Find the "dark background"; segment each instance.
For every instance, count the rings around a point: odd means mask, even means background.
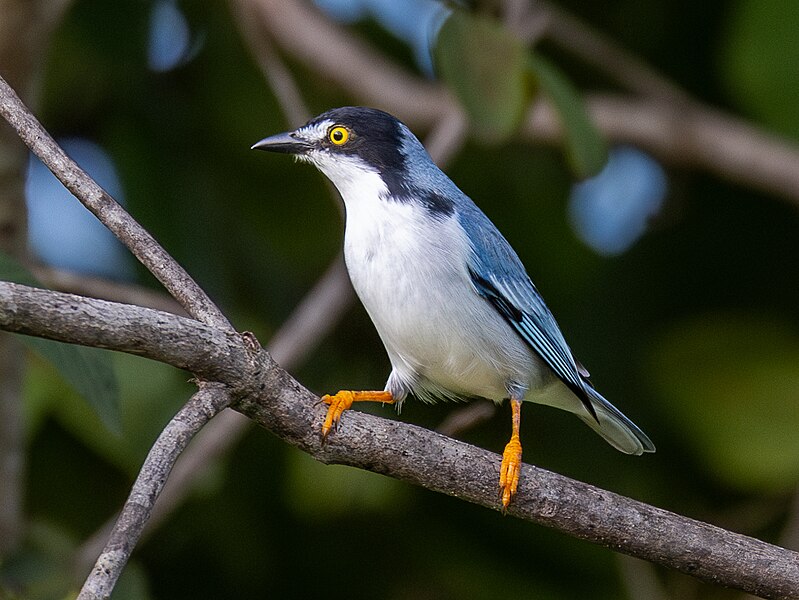
[[[496,146],[471,138],[447,167],[448,175],[485,210],[517,250],[581,361],[589,367],[598,388],[648,433],[659,449],[655,455],[629,458],[613,450],[572,416],[539,406],[525,405],[522,432],[526,461],[673,511],[775,542],[790,534],[799,470],[799,261],[796,205],[693,169],[666,167],[669,193],[645,235],[622,254],[602,257],[574,235],[566,205],[574,179],[559,150],[513,138]],[[223,2],[181,2],[197,51],[167,73],[149,70],[145,56],[152,4],[143,0],[76,1],[53,37],[36,113],[55,137],[85,137],[105,149],[118,170],[129,210],[210,293],[239,330],[252,330],[264,344],[338,253],[342,237],[341,212],[314,168],[248,150],[252,142],[290,127]],[[212,467],[184,505],[136,550],[115,598],[327,597],[332,598],[649,598],[639,587],[651,581],[665,598],[733,598],[742,596],[644,565],[558,533],[373,474],[319,464],[258,428]],[[122,391],[122,435],[110,433],[47,363],[33,357],[27,371],[25,396],[29,454],[26,509],[30,522],[23,548],[0,568],[1,582],[31,598],[63,598],[76,585],[70,564],[74,549],[121,505],[149,445],[192,390],[187,374],[145,360],[116,354],[114,361]],[[799,4],[744,1],[617,0],[599,3],[565,1],[559,4],[645,60],[701,101],[790,139],[799,136]],[[359,304],[292,374],[317,392],[381,388],[390,368],[374,329]],[[284,55],[313,114],[359,99]],[[605,77],[545,44],[544,51],[585,92],[617,89]],[[509,409],[501,406],[493,418],[461,435],[470,442],[500,452],[510,432]],[[410,50],[370,18],[350,28],[414,71]],[[398,418],[435,428],[455,406],[409,401]],[[137,281],[157,288],[140,267]],[[378,414],[396,418],[388,406]]]

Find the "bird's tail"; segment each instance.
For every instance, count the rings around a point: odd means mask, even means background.
[[[620,411],[589,385],[584,385],[585,390],[590,398],[597,417],[596,419],[585,410],[574,413],[612,446],[622,452],[634,455],[640,455],[646,452],[655,452],[655,446],[644,432]]]

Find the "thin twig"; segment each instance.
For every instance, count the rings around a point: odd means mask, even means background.
[[[449,437],[458,437],[466,431],[492,418],[496,411],[496,405],[491,402],[483,400],[473,400],[469,404],[453,409],[436,428],[436,431]]]
[[[497,510],[496,486],[500,457],[496,454],[419,427],[354,411],[347,413],[335,435],[322,445],[318,428],[324,412],[317,398],[277,365],[265,351],[255,353],[241,336],[226,334],[197,321],[147,309],[0,282],[0,329],[135,353],[188,369],[206,380],[222,382],[240,401],[233,407],[286,441],[324,462],[342,464],[367,469]],[[681,516],[530,465],[523,465],[518,493],[507,513],[685,573],[708,582],[744,590],[766,598],[799,598],[799,553]]]
[[[354,295],[345,271],[342,258],[338,256],[324,274],[274,335],[267,347],[274,359],[287,369],[294,369],[330,331],[339,321],[344,312],[352,305]],[[253,423],[235,411],[225,411],[204,427],[177,462],[167,482],[142,534],[142,540],[159,527],[188,496],[196,479],[239,442]],[[109,536],[116,518],[114,517],[83,542],[74,556],[75,572],[82,579],[94,562]]]
[[[200,389],[164,428],[148,454],[108,541],[81,589],[78,600],[97,600],[109,598],[116,582],[128,560],[148,519],[158,497],[176,460],[195,434],[213,417],[230,404],[231,395],[223,386],[202,384]]]
[[[202,321],[227,330],[233,329],[226,318],[206,294],[145,229],[140,226],[115,200],[92,179],[63,151],[22,102],[12,88],[0,76],[0,113],[17,132],[20,137],[64,185],[71,192],[126,246],[192,316]]]

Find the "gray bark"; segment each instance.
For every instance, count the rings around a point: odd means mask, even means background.
[[[181,367],[206,380],[224,383],[237,402],[232,407],[284,440],[326,463],[344,464],[377,472],[499,511],[497,482],[500,457],[496,454],[419,427],[354,411],[346,412],[339,429],[323,446],[319,431],[326,409],[316,397],[276,364],[266,352],[256,347],[249,336],[227,333],[193,320],[157,311],[0,282],[0,329],[134,353]],[[705,581],[743,590],[765,598],[799,598],[799,554],[761,541],[707,524],[529,465],[523,465],[519,490],[506,513],[686,573]]]

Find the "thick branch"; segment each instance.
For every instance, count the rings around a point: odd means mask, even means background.
[[[342,257],[339,255],[314,287],[298,305],[269,342],[268,348],[274,359],[287,369],[293,368],[318,344],[339,320],[341,316],[352,304],[354,293],[347,277]],[[176,507],[182,503],[191,490],[195,479],[240,441],[253,422],[235,411],[225,411],[203,428],[177,462],[151,514],[141,539],[146,539],[149,533],[163,523]],[[75,557],[75,572],[80,579],[84,578],[106,542],[115,522],[114,518],[104,524],[80,546]]]
[[[202,379],[240,385],[242,370],[250,361],[250,353],[236,332],[223,331],[195,320],[151,309],[23,286],[0,281],[0,329],[48,338],[53,340],[111,349],[146,357],[190,371]]]
[[[232,331],[232,327],[226,318],[205,293],[144,228],[140,225],[104,190],[79,167],[58,145],[21,101],[5,80],[0,77],[0,113],[17,132],[20,137],[64,185],[71,192],[110,230],[165,287],[192,316],[204,322]]]
[[[230,403],[231,396],[223,386],[201,384],[201,388],[165,427],[149,452],[105,547],[79,594],[78,600],[97,600],[109,598],[116,582],[129,558],[149,517],[154,504],[160,493],[175,462],[195,434],[212,418]]]
[[[497,510],[498,455],[422,428],[353,411],[346,414],[337,433],[322,447],[318,430],[325,410],[314,396],[274,363],[265,351],[255,352],[242,337],[216,331],[201,323],[155,311],[0,282],[0,329],[132,352],[183,367],[205,378],[225,383],[240,400],[235,408],[288,442],[324,462],[345,464],[371,470]],[[799,598],[799,554],[654,507],[526,464],[522,469],[520,489],[507,513],[718,584],[736,588],[767,598]],[[145,342],[142,337],[158,341]]]

